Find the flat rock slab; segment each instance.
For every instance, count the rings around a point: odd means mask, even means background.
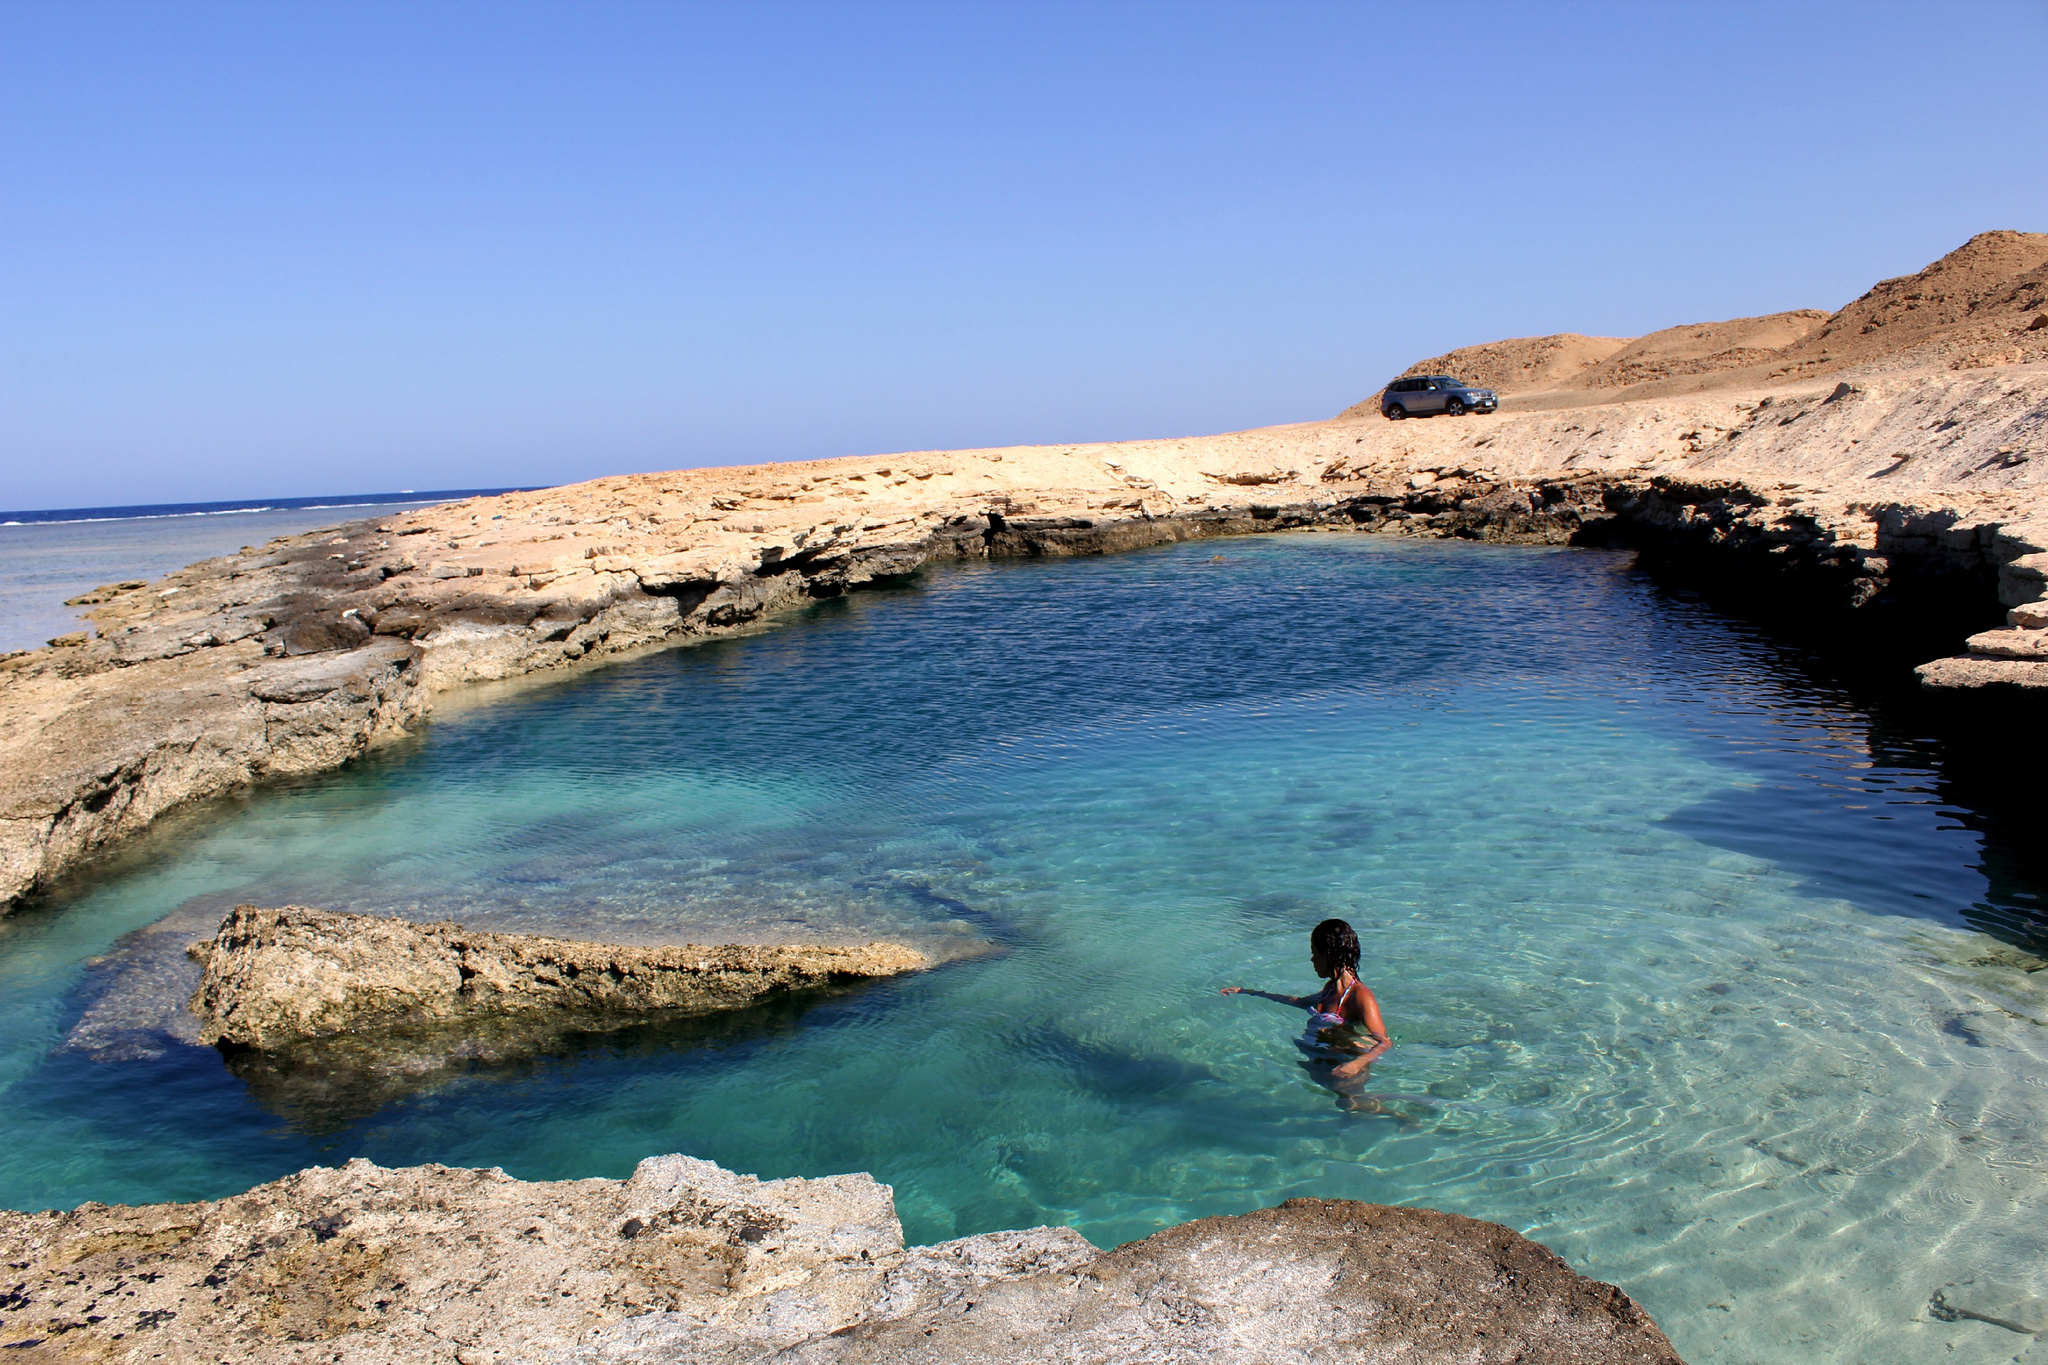
[[[340,1365],[665,1362],[723,1365],[774,1358],[827,1362],[1396,1362],[1406,1365],[1681,1365],[1662,1333],[1621,1289],[1579,1276],[1551,1252],[1501,1226],[1425,1210],[1308,1199],[1241,1216],[1200,1219],[1104,1254],[1064,1227],[992,1233],[906,1250],[889,1188],[863,1175],[761,1182],[685,1156],[643,1160],[630,1179],[523,1183],[499,1171],[428,1166],[391,1170],[358,1159],[339,1169],[315,1167],[219,1202],[0,1214],[0,1261],[10,1267],[0,1303],[0,1344],[12,1362],[317,1361]]]
[[[1935,691],[1982,689],[2020,689],[2031,692],[2048,688],[2048,659],[1970,656],[1940,658],[1918,666],[1915,671],[1923,687]]]
[[[1995,658],[2029,660],[2048,660],[2048,630],[2036,629],[2009,628],[1978,633],[1965,642],[1972,653]]]
[[[205,971],[191,1002],[206,1043],[269,1051],[342,1036],[361,1044],[366,1030],[464,1029],[473,1023],[570,1018],[591,1027],[744,1006],[770,993],[909,972],[932,965],[923,952],[890,942],[855,946],[628,946],[469,930],[452,923],[425,924],[297,907],[238,907],[224,920],[214,938],[190,949]]]
[[[252,670],[249,694],[260,701],[284,704],[301,704],[340,692],[360,701],[369,698],[380,673],[406,665],[420,653],[409,641],[382,639],[345,652],[323,653],[266,664]]]

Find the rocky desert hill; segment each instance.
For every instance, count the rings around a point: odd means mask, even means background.
[[[2048,233],[1983,232],[1916,274],[1885,280],[1833,314],[1811,309],[1667,328],[1633,340],[1565,334],[1508,340],[1466,347],[1417,362],[1402,374],[1448,373],[1493,388],[1518,409],[1558,408],[1746,387],[1786,380],[1801,380],[1854,367],[1975,369],[2048,359]],[[1377,412],[1377,394],[1343,413],[1350,418]]]

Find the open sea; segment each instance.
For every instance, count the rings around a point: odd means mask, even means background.
[[[763,633],[664,652],[446,707],[420,735],[341,771],[179,816],[0,928],[0,1205],[217,1198],[312,1163],[496,1165],[523,1179],[626,1175],[644,1155],[681,1151],[766,1177],[865,1170],[890,1183],[912,1241],[1062,1222],[1107,1247],[1187,1219],[1316,1195],[1435,1207],[1509,1224],[1640,1299],[1690,1362],[2006,1362],[2029,1341],[1996,1325],[1932,1319],[1932,1290],[1985,1275],[2048,1296],[2048,905],[1999,816],[1960,799],[1941,743],[1759,632],[1659,587],[1617,553],[1307,534],[1212,542],[1098,558],[945,566],[904,587],[824,603]],[[932,972],[690,1023],[569,1042],[541,1059],[441,1071],[399,1092],[237,1077],[180,1013],[195,972],[180,952],[238,902],[303,904],[598,939],[681,941],[904,938],[950,959]],[[1307,931],[1326,915],[1351,919],[1397,1044],[1350,1104],[1300,1065],[1300,1012],[1217,989],[1311,990]]]
[[[81,629],[83,609],[66,608],[62,603],[104,583],[136,579],[151,580],[200,560],[235,552],[244,546],[362,518],[510,490],[490,489],[391,493],[94,508],[0,511],[0,653],[43,646],[50,638]]]

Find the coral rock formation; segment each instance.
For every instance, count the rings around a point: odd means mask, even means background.
[[[189,950],[205,969],[192,1003],[205,1043],[266,1050],[381,1029],[427,1029],[528,1016],[551,1022],[568,1015],[590,1027],[641,1020],[652,1015],[697,1013],[745,1006],[772,992],[899,974],[932,965],[922,952],[889,942],[850,947],[809,945],[627,946],[468,930],[451,923],[420,925],[398,919],[336,913],[294,906],[269,909],[241,905],[224,920],[215,938]]]
[[[776,1356],[801,1361],[1295,1361],[1392,1358],[1421,1365],[1681,1365],[1661,1331],[1620,1289],[1581,1277],[1549,1251],[1500,1226],[1431,1211],[1316,1200],[1186,1224],[1102,1255],[1064,1227],[993,1233],[906,1250],[889,1188],[864,1175],[761,1181],[683,1156],[648,1158],[629,1179],[525,1183],[500,1172],[428,1166],[391,1171],[357,1159],[338,1169],[316,1167],[221,1202],[125,1208],[89,1204],[67,1213],[0,1213],[0,1259],[13,1268],[0,1307],[0,1342],[21,1362],[251,1359],[361,1365],[677,1362],[730,1365]]]

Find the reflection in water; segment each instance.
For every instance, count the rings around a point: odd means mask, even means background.
[[[561,1021],[514,1017],[492,1023],[467,1022],[467,1026],[343,1035],[275,1052],[223,1048],[226,1068],[247,1087],[250,1097],[297,1132],[318,1137],[338,1133],[401,1099],[442,1089],[459,1080],[476,1086],[536,1079],[550,1068],[594,1063],[627,1067],[674,1053],[751,1046],[794,1031],[818,1004],[871,988],[870,983],[779,994],[751,1007],[708,1014],[616,1022],[614,1028],[586,1019],[578,1027]]]

